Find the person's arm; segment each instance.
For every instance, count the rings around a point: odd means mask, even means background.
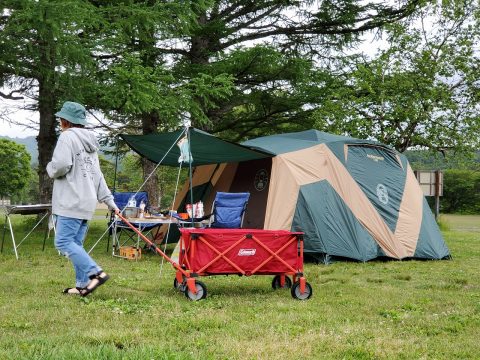
[[[53,156],[51,161],[47,165],[46,169],[48,174],[50,178],[56,179],[66,175],[70,170],[73,164],[71,147],[60,137],[54,150]]]
[[[99,202],[103,202],[104,203],[108,206],[109,210],[112,210],[116,213],[120,211],[114,201],[114,198],[109,189],[105,181],[103,174],[100,174],[100,179],[97,194],[97,198]]]

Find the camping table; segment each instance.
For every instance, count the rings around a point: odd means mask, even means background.
[[[179,226],[179,228],[188,227],[200,228],[204,228],[208,225],[209,221],[205,220],[199,221],[183,220],[173,217],[166,217],[162,218],[128,218],[126,219],[142,233],[146,228],[156,225],[160,226],[164,224],[175,224]],[[117,251],[125,244],[120,244],[118,229],[129,229],[128,225],[125,224],[121,221],[115,221],[115,226],[114,224],[112,234],[113,239],[112,248],[112,256],[122,257],[115,253],[116,249]],[[138,249],[140,242],[140,237],[141,236],[137,235],[136,242],[136,246]],[[178,250],[176,246],[174,252]],[[153,238],[155,239],[157,235],[154,235]]]
[[[142,232],[147,228],[157,225],[159,227],[164,224],[177,224],[178,222],[175,218],[165,217],[163,218],[128,218],[128,221],[134,226],[141,232]],[[116,220],[113,227],[113,231],[112,256],[122,257],[115,253],[115,250],[120,250],[121,246],[118,231],[120,229],[129,229],[128,225],[124,224],[121,220]],[[139,247],[140,240],[140,236],[137,234],[136,243],[136,247]]]
[[[8,222],[9,227],[13,245],[15,254],[18,261],[18,253],[17,249],[23,242],[45,218],[47,221],[50,214],[51,216],[51,204],[37,204],[35,205],[13,205],[5,206],[5,220],[1,248],[0,252],[3,252],[3,248],[6,230],[7,222]],[[10,216],[15,214],[26,215],[31,215],[38,214],[43,215],[35,225],[30,231],[17,245],[15,241],[14,233],[11,221]],[[42,250],[44,250],[46,239],[50,230],[47,225],[45,232]]]

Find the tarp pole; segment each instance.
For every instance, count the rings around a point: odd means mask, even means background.
[[[117,175],[118,159],[119,138],[119,137],[117,134],[116,139],[116,144],[115,149],[116,147],[115,154],[115,164],[114,177],[112,193],[114,193],[116,189],[116,179]]]
[[[112,191],[112,196],[115,192],[116,188],[116,183],[117,171],[118,163],[119,143],[119,137],[117,134],[116,138],[115,153],[115,162],[114,177]],[[108,252],[110,240],[111,233],[110,230],[110,225],[109,228],[109,233],[107,239],[107,252]],[[113,211],[110,215],[110,218],[109,225],[113,224],[114,220],[114,216]]]
[[[192,211],[191,220],[192,228],[194,225],[194,213],[193,192],[193,182],[192,169],[192,165],[193,159],[191,149],[191,144],[190,127],[187,127],[186,131],[187,135],[188,144],[189,162],[189,171],[190,191],[190,203],[192,207]]]

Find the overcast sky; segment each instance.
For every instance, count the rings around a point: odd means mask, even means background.
[[[0,127],[0,136],[7,136],[13,138],[23,138],[31,136],[38,136],[38,130],[29,129],[19,125],[14,125],[9,123],[5,121],[2,121]],[[38,115],[35,113],[24,111],[19,111],[10,117],[17,119],[15,121],[20,121],[23,119],[38,119]]]
[[[0,116],[6,112],[9,112],[9,118],[14,120],[17,123],[24,124],[28,124],[29,126],[14,124],[7,122],[0,117],[0,136],[7,136],[11,138],[23,138],[31,136],[38,136],[38,128],[39,116],[38,112],[34,112],[22,110],[15,110],[16,105],[13,105],[9,102],[0,99]],[[98,123],[94,117],[87,113],[87,120],[90,125],[98,125]],[[30,128],[33,126],[37,127],[34,129]],[[54,109],[57,111],[61,109]]]

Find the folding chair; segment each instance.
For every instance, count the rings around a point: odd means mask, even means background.
[[[207,227],[212,228],[224,228],[237,229],[242,227],[244,215],[249,198],[250,193],[246,192],[242,193],[237,193],[217,192],[214,200],[212,204],[212,208],[211,213],[200,218],[193,219],[193,222],[203,224],[203,221],[208,221]],[[184,244],[180,239],[173,251],[172,258],[175,262],[179,260],[180,252],[185,251]],[[180,222],[180,227],[189,227],[190,220],[183,220],[175,214],[174,215]]]
[[[126,224],[120,220],[116,220],[114,212],[112,212],[109,223],[109,228],[112,224],[111,228],[113,255],[128,243],[133,243],[137,249],[139,246],[139,239],[137,234]],[[131,198],[134,197],[136,203],[136,207],[139,207],[140,203],[143,201],[145,205],[145,209],[149,209],[148,192],[114,192],[113,194],[115,203],[121,211],[128,205]],[[143,222],[139,223],[132,221],[131,224],[147,235],[151,235],[153,241],[157,234],[152,232],[155,228],[159,228],[162,224],[154,223],[147,223]],[[107,243],[107,251],[109,246],[109,240]]]
[[[243,223],[244,214],[249,200],[250,193],[246,192],[242,193],[237,193],[217,192],[216,196],[212,205],[212,208],[209,227],[214,228],[241,228]]]

